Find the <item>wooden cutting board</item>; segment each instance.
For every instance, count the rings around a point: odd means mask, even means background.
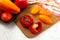
[[[20,29],[23,33],[24,35],[30,38],[36,37],[37,36],[42,32],[47,29],[53,25],[57,22],[60,21],[60,17],[54,16],[56,15],[51,15],[51,19],[53,20],[53,24],[51,24],[49,25],[42,22],[41,22],[43,26],[42,31],[37,35],[34,34],[30,32],[30,30],[23,27],[20,23],[20,17],[27,14],[32,16],[32,17],[36,23],[36,21],[41,21],[39,20],[38,19],[36,15],[31,15],[30,13],[30,8],[34,5],[36,5],[34,4],[32,5],[30,5],[19,14],[18,15],[17,17],[14,21],[16,24]]]

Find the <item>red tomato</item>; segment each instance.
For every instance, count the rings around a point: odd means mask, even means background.
[[[3,12],[1,15],[1,20],[4,22],[9,22],[11,20],[12,16],[12,14],[8,12]]]
[[[22,9],[28,6],[28,4],[27,0],[15,0],[14,3],[21,9]]]

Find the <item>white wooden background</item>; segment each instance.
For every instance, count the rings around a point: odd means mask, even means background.
[[[34,38],[28,38],[23,34],[21,30],[19,30],[19,29],[14,22],[10,23],[11,24],[6,24],[0,21],[0,40],[60,40],[60,21],[58,22],[50,28],[40,34]]]

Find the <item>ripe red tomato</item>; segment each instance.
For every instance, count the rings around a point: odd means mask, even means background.
[[[1,20],[4,22],[9,22],[11,20],[12,16],[12,14],[8,12],[3,12],[1,15]]]

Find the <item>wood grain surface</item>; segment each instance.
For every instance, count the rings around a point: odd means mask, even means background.
[[[57,22],[60,21],[60,17],[53,15],[51,15],[51,19],[53,20],[53,24],[51,24],[49,25],[44,23],[37,19],[39,18],[35,15],[30,14],[30,10],[33,5],[36,5],[34,4],[32,5],[30,5],[22,11],[21,11],[20,15],[19,13],[17,17],[14,21],[16,24],[20,29],[23,33],[23,34],[29,38],[32,38],[38,36],[39,34],[47,29],[53,25]],[[30,15],[34,20],[34,22],[40,21],[42,23],[43,27],[40,33],[36,35],[30,32],[30,30],[23,27],[20,23],[20,17],[24,15],[26,15],[26,14]]]

